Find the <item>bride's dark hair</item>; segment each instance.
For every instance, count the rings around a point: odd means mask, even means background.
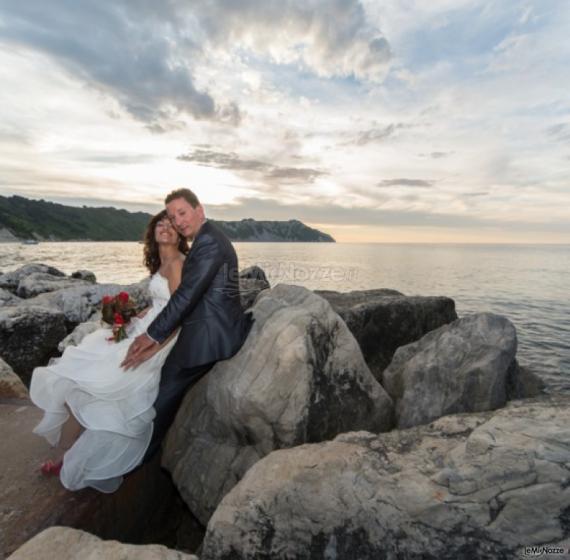
[[[143,265],[149,270],[151,274],[155,274],[160,267],[161,263],[159,255],[159,247],[155,237],[155,229],[158,222],[168,218],[166,210],[163,210],[153,217],[151,219],[146,229],[144,236],[144,242]],[[182,254],[187,254],[189,250],[187,239],[178,234],[179,241],[178,245],[178,249]]]

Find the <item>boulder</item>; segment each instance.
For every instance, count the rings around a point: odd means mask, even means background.
[[[55,353],[59,341],[65,337],[66,333],[65,318],[62,312],[52,308],[37,306],[17,305],[19,306],[0,308],[0,355],[13,369],[26,385],[29,385],[32,371],[37,366],[47,363],[48,359]]]
[[[240,271],[239,276],[242,279],[251,279],[258,280],[262,281],[266,283],[267,287],[269,287],[269,282],[267,278],[265,273],[261,267],[255,265],[250,267],[249,267]]]
[[[239,281],[240,293],[240,302],[243,310],[248,310],[253,306],[258,295],[262,291],[270,288],[269,284],[268,284],[262,280],[248,279],[240,279]]]
[[[36,560],[41,558],[63,560],[89,559],[144,560],[198,560],[198,557],[165,547],[161,545],[139,545],[125,544],[114,540],[104,541],[89,533],[76,529],[65,527],[52,527],[43,531],[22,546],[10,556],[10,560]]]
[[[53,267],[47,265],[35,263],[31,263],[23,266],[14,271],[3,274],[0,278],[0,287],[9,291],[15,293],[21,280],[27,276],[34,273],[43,273],[62,277],[66,276],[63,272]]]
[[[507,400],[535,397],[545,392],[546,383],[535,373],[527,367],[520,365],[516,359],[509,369],[509,377],[507,381]]]
[[[377,435],[365,431],[339,435],[334,441],[275,451],[254,465],[221,503],[210,520],[201,555],[201,560],[294,558],[306,560],[345,559],[374,560],[380,559],[421,558],[425,560],[463,560],[524,557],[523,548],[528,546],[569,548],[570,542],[570,396],[511,402],[508,407],[497,412],[444,417],[429,425]]]
[[[87,281],[91,283],[96,283],[96,277],[94,273],[88,270],[81,269],[83,270],[74,271],[71,275],[71,278],[74,278],[83,280]]]
[[[16,292],[17,296],[25,299],[34,297],[40,294],[80,286],[91,285],[91,283],[83,280],[66,277],[56,276],[41,272],[37,272],[28,275],[19,282]]]
[[[6,289],[0,288],[0,307],[16,305],[21,302],[21,299]]]
[[[381,289],[342,293],[333,291],[315,291],[326,299],[343,319],[359,343],[365,359],[376,378],[380,381],[382,372],[389,364],[397,348],[420,339],[425,334],[441,326],[457,319],[454,301],[447,297],[406,296],[395,290]]]
[[[356,341],[344,323],[325,300],[307,289],[296,286],[279,285],[260,294],[253,309],[255,323],[241,350],[231,359],[219,363],[187,394],[167,439],[162,463],[170,472],[184,500],[194,515],[205,525],[221,499],[255,462],[275,449],[295,446],[305,442],[316,442],[330,439],[339,433],[351,430],[365,429],[377,432],[389,430],[393,424],[392,402],[366,365]]]
[[[22,305],[41,305],[56,309],[63,313],[68,324],[75,325],[87,321],[100,309],[102,298],[106,295],[113,296],[124,290],[136,301],[138,310],[151,304],[148,288],[149,278],[138,283],[126,286],[115,284],[101,284],[95,285],[88,283],[83,285],[65,289],[54,292],[41,294],[30,300],[25,300]]]
[[[102,327],[101,321],[99,318],[98,320],[88,321],[80,324],[58,344],[58,350],[63,353],[68,346],[77,346],[82,341],[84,337]]]
[[[240,296],[242,309],[246,310],[252,307],[258,294],[263,290],[270,289],[270,285],[263,270],[257,266],[253,266],[242,270],[239,274],[239,278]]]
[[[14,372],[10,366],[0,357],[0,399],[9,398],[28,398],[28,392],[25,386],[19,377]]]
[[[516,329],[508,319],[491,313],[483,313],[467,316],[429,333],[418,341],[399,348],[389,366],[383,373],[383,385],[395,402],[396,408],[396,420],[398,427],[403,428],[426,423],[445,415],[460,412],[476,412],[503,407],[507,399],[507,386],[512,373],[509,368],[514,368],[517,345]]]

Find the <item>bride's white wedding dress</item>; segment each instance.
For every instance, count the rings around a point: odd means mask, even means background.
[[[176,338],[175,337],[152,357],[134,370],[125,371],[120,366],[134,337],[146,331],[147,327],[166,305],[170,296],[167,279],[157,273],[151,277],[149,288],[153,305],[142,319],[132,319],[128,329],[129,338],[117,343],[108,340],[111,330],[102,328],[85,337],[77,347],[68,347],[59,360],[46,367],[39,367],[34,370],[30,388],[30,396],[34,404],[45,411],[43,419],[34,430],[52,445],[57,445],[61,434],[61,428],[68,418],[65,403],[85,430],[71,448],[65,453],[60,478],[64,486],[72,491],[90,486],[102,492],[113,492],[121,485],[123,475],[136,467],[142,460],[151,439],[155,412],[152,406],[157,396],[161,368]]]

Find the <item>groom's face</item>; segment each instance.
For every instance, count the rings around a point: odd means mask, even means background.
[[[166,206],[168,216],[177,231],[183,236],[192,240],[200,228],[204,220],[204,208],[200,205],[195,208],[183,198],[177,198],[168,203]]]

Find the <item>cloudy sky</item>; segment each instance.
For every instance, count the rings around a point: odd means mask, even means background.
[[[214,219],[299,219],[332,234],[338,241],[497,242],[570,242],[570,53],[568,0],[73,0],[0,0],[0,192],[78,205],[111,206],[155,212],[170,189],[186,185],[195,190]]]

